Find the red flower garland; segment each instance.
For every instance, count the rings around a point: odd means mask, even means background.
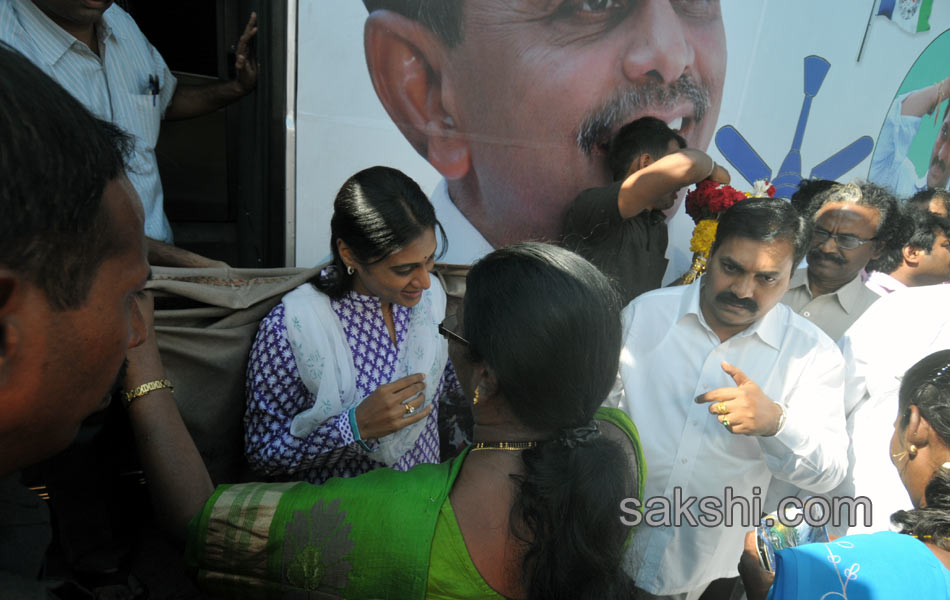
[[[728,185],[715,182],[707,179],[697,184],[696,188],[687,193],[685,200],[685,208],[696,224],[704,219],[715,218],[717,214],[723,212],[738,202],[747,199],[745,194]]]

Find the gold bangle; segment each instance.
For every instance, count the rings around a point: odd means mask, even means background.
[[[167,378],[165,379],[151,381],[138,386],[131,390],[124,393],[124,398],[127,408],[136,399],[146,395],[154,391],[168,388],[172,393],[174,389],[171,382]]]

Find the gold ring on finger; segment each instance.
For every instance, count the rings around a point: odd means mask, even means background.
[[[728,410],[725,405],[724,402],[719,402],[717,405],[717,410],[718,414],[723,415],[724,415],[728,414]]]
[[[415,410],[413,406],[409,403],[408,402],[405,406],[405,411],[407,415],[409,415],[413,414]]]
[[[724,427],[728,429],[730,427],[730,423],[728,418],[727,416],[723,416],[721,421]]]

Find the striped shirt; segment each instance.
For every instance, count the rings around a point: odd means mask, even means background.
[[[127,168],[127,175],[140,196],[146,212],[146,236],[171,243],[172,231],[163,210],[163,197],[155,150],[162,118],[175,92],[176,80],[159,54],[141,32],[130,15],[114,4],[105,12],[96,27],[100,56],[55,23],[29,0],[0,0],[0,39],[23,54],[71,93],[88,109],[99,118],[113,123],[134,136],[134,149]]]

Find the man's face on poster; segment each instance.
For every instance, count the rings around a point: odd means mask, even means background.
[[[444,71],[453,83],[452,105],[458,130],[469,142],[471,168],[467,176],[449,183],[453,199],[495,247],[524,238],[551,238],[559,234],[563,210],[581,190],[611,183],[604,155],[608,141],[625,124],[645,115],[657,116],[681,132],[691,147],[706,149],[713,134],[720,107],[727,57],[719,0],[466,0],[463,4],[462,41],[448,52]],[[465,206],[477,198],[481,206]]]
[[[927,183],[928,187],[941,189],[946,188],[950,174],[950,106],[948,106],[931,153],[930,162],[927,174]]]

